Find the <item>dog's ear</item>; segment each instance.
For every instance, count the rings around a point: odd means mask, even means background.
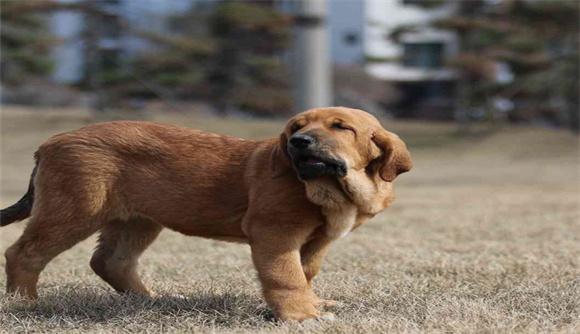
[[[285,133],[281,133],[278,143],[273,147],[271,155],[270,162],[272,173],[272,178],[278,177],[288,172],[291,168],[290,158],[287,149],[287,143],[288,139]]]
[[[376,159],[372,164],[377,166],[378,172],[383,180],[387,182],[393,182],[397,175],[407,172],[412,169],[412,162],[410,154],[404,142],[395,134],[382,129],[378,129],[372,136],[372,140],[382,151],[381,156]]]

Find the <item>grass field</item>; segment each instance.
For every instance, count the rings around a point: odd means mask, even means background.
[[[318,321],[302,324],[276,323],[261,297],[248,246],[193,238],[165,231],[142,258],[140,267],[144,280],[160,296],[150,299],[117,295],[89,269],[88,262],[96,241],[93,237],[56,258],[42,274],[39,287],[40,298],[37,304],[29,304],[5,295],[4,276],[0,281],[0,332],[56,332],[60,333],[115,332],[310,333],[489,332],[580,332],[580,162],[578,137],[565,132],[527,128],[509,128],[461,139],[450,125],[384,121],[386,127],[398,133],[409,143],[415,164],[414,170],[398,179],[396,203],[368,224],[335,244],[315,282],[316,290],[320,296],[341,301],[334,322]],[[76,128],[88,123],[90,118],[86,113],[66,111],[41,112],[15,108],[3,108],[1,116],[1,206],[12,204],[25,191],[36,146],[52,134]],[[277,135],[283,122],[224,119],[182,114],[145,115],[151,119],[241,136],[262,138]],[[0,229],[0,251],[4,251],[21,233],[24,222]]]

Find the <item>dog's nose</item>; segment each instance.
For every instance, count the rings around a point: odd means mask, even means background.
[[[289,141],[292,146],[298,149],[303,149],[307,148],[313,144],[314,144],[315,140],[312,136],[307,135],[303,134],[296,134],[291,137]]]

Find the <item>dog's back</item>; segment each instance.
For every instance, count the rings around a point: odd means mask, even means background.
[[[102,220],[123,219],[136,215],[146,216],[188,234],[198,234],[194,231],[183,230],[194,225],[192,221],[184,221],[184,217],[219,224],[239,214],[238,210],[247,202],[243,188],[243,169],[250,152],[259,144],[255,142],[157,123],[124,121],[91,125],[76,131],[54,136],[41,146],[37,152],[38,170],[36,185],[38,195],[51,197],[50,203],[58,203],[61,208],[74,208],[89,217]],[[224,189],[224,185],[228,185],[230,189]]]

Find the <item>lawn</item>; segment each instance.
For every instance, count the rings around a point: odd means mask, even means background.
[[[30,304],[6,295],[4,275],[0,280],[0,332],[56,332],[60,333],[113,332],[311,333],[480,332],[580,332],[580,155],[578,137],[563,131],[518,127],[508,127],[468,137],[457,137],[453,125],[384,121],[384,125],[408,141],[416,168],[396,181],[397,199],[394,205],[369,223],[335,244],[315,282],[316,291],[322,297],[339,300],[335,321],[316,321],[303,324],[275,322],[261,297],[248,246],[188,237],[166,230],[141,259],[142,278],[159,296],[151,299],[117,295],[90,270],[88,263],[96,242],[93,237],[61,255],[51,262],[40,278],[38,303]],[[36,147],[50,135],[79,127],[90,122],[92,118],[82,111],[43,111],[4,107],[1,113],[0,203],[3,207],[13,203],[24,193],[33,164],[32,155]],[[232,118],[220,119],[193,113],[142,114],[149,119],[246,137],[261,138],[278,135],[284,122]],[[17,223],[0,229],[0,248],[2,252],[18,238],[25,224]],[[5,264],[3,256],[0,261],[2,273]]]

